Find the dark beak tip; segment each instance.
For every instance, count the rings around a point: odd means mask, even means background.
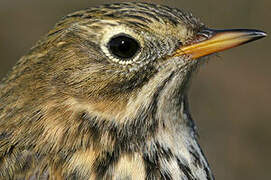
[[[262,31],[258,32],[258,33],[260,37],[265,37],[269,35],[265,32],[263,31]]]
[[[263,38],[267,36],[267,33],[263,31],[257,30],[251,30],[249,34],[250,37],[251,35],[251,40],[247,41],[249,42],[257,40]]]
[[[263,31],[259,30],[250,30],[251,34],[252,35],[253,35],[260,38],[268,36],[267,35],[267,33]]]

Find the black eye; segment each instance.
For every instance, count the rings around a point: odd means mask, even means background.
[[[118,58],[122,59],[123,60],[131,58],[135,56],[139,50],[140,48],[138,41],[131,37],[127,35],[118,35],[114,37],[108,42],[108,48],[111,53]]]

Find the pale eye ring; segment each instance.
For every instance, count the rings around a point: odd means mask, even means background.
[[[137,40],[130,36],[125,34],[120,34],[115,36],[110,39],[107,45],[109,52],[116,57],[123,60],[128,60],[134,57],[138,52],[140,48],[140,46]]]
[[[110,56],[112,59],[112,60],[117,62],[121,64],[130,64],[134,62],[136,58],[136,57],[139,53],[141,48],[140,43],[136,39],[129,35],[127,34],[121,33],[111,37],[106,44],[107,53],[106,54]]]

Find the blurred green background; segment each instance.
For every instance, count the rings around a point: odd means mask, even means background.
[[[200,130],[200,142],[216,177],[219,180],[241,180],[270,179],[271,145],[271,69],[271,46],[270,36],[258,41],[227,51],[213,57],[211,61],[202,67],[198,73],[194,76],[190,94],[192,114]],[[0,77],[4,76],[21,56],[25,54],[36,41],[50,29],[63,16],[71,12],[99,4],[115,2],[117,1],[65,0],[0,0]],[[161,0],[148,2],[159,3],[191,11],[210,27],[217,28],[253,28],[271,32],[271,0],[226,0],[222,1],[214,0],[207,0],[201,1],[189,0]]]

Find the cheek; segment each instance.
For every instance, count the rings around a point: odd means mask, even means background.
[[[112,96],[114,99],[114,96],[124,96],[132,93],[138,91],[141,87],[145,85],[153,75],[155,73],[154,68],[148,68],[144,69],[140,69],[137,71],[131,71],[125,70],[115,69],[109,73],[104,72],[95,74],[95,81],[91,81],[93,85],[97,91],[95,93],[99,96]]]
[[[70,95],[74,97],[79,97],[85,99],[93,98],[100,99],[115,99],[122,96],[126,96],[141,89],[144,85],[148,83],[150,79],[154,76],[157,71],[153,66],[149,65],[144,66],[144,68],[138,68],[137,71],[131,71],[124,69],[120,67],[104,65],[97,63],[83,69],[80,68],[72,70],[64,71],[54,77],[52,81],[54,86],[60,91]]]

